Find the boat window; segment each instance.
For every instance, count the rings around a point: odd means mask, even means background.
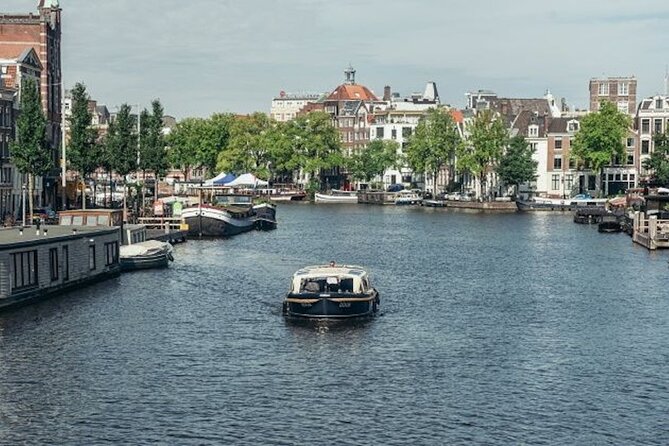
[[[108,226],[109,224],[109,216],[107,215],[99,215],[98,218],[98,225],[104,226]]]
[[[76,216],[72,216],[72,225],[78,226],[82,226],[83,224],[83,216],[79,215],[79,216],[74,215]]]
[[[353,293],[354,290],[353,285],[353,279],[351,278],[345,278],[347,279],[342,279],[340,283],[340,288],[341,292],[348,293]]]
[[[97,217],[92,215],[88,215],[86,219],[86,226],[96,226],[97,224]]]
[[[62,216],[61,219],[60,224],[66,226],[71,225],[72,223],[72,217],[68,215],[64,216]]]

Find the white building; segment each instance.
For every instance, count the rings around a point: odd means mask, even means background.
[[[281,91],[278,97],[273,98],[270,113],[270,117],[279,122],[286,122],[296,118],[299,111],[309,103],[317,102],[324,95],[320,94],[313,94],[309,93],[305,94],[289,94],[283,91]]]
[[[640,167],[640,173],[642,177],[648,177],[650,173],[643,168],[643,161],[651,156],[655,148],[654,136],[664,133],[669,130],[669,97],[665,95],[657,95],[642,100],[638,108],[636,118],[640,143],[639,157]]]

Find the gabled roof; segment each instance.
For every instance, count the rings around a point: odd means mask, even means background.
[[[555,118],[551,119],[548,128],[548,133],[569,133],[568,128],[568,123],[572,121],[579,121],[579,117],[561,117],[559,118]]]
[[[357,84],[342,84],[335,89],[325,100],[351,100],[374,101],[378,101],[378,98],[365,86]]]
[[[11,61],[15,63],[19,63],[29,65],[39,69],[43,69],[43,66],[35,50],[31,47],[23,47],[23,48],[7,46],[0,46],[0,60]]]
[[[516,134],[528,137],[529,135],[529,127],[535,124],[538,128],[538,136],[541,137],[545,136],[546,132],[546,115],[541,115],[529,110],[522,110],[516,117],[512,125],[512,129],[517,131]]]

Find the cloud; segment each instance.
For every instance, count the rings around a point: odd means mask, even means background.
[[[163,0],[62,0],[64,27],[63,59],[66,84],[84,80],[95,97],[113,107],[124,102],[149,104],[151,98],[160,97],[168,112],[177,116],[203,116],[219,111],[250,112],[255,110],[268,111],[272,97],[280,91],[329,91],[343,80],[343,69],[351,62],[358,71],[357,80],[379,93],[386,84],[405,94],[422,90],[429,79],[437,82],[442,99],[458,107],[464,104],[464,91],[488,87],[505,96],[537,97],[549,87],[556,96],[565,96],[571,105],[587,106],[588,79],[602,75],[636,75],[639,80],[639,98],[656,92],[662,85],[668,45],[656,30],[666,29],[669,5],[659,0],[632,2],[621,0],[569,0],[547,3],[530,0],[472,0],[468,2],[445,2],[441,0],[417,0],[410,2],[392,2],[385,0],[219,0]],[[37,2],[30,0],[3,0],[2,10],[30,11]]]

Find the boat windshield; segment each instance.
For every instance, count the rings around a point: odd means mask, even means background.
[[[331,276],[329,277],[318,277],[306,278],[301,281],[300,292],[309,293],[354,293],[354,287],[353,278],[340,278]]]

